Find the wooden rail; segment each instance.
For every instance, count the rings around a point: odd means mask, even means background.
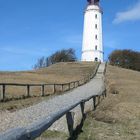
[[[18,128],[10,130],[3,134],[0,134],[0,140],[33,140],[38,137],[49,128],[52,124],[65,115],[66,115],[67,123],[70,137],[74,136],[73,135],[74,130],[73,125],[74,120],[73,119],[71,110],[80,105],[81,109],[82,116],[84,116],[84,111],[85,103],[90,100],[92,99],[93,103],[93,110],[95,110],[97,105],[100,103],[101,96],[106,97],[106,92],[105,87],[102,87],[102,92],[98,93],[95,95],[89,97],[80,101],[69,107],[65,108],[65,109],[58,112],[39,122],[25,128]],[[98,104],[96,99],[96,98],[98,98]]]
[[[74,104],[74,105],[67,107],[64,109],[54,113],[55,114],[50,115],[49,117],[42,120],[30,126],[19,128],[9,130],[6,132],[2,134],[0,134],[0,140],[33,140],[38,137],[44,132],[54,123],[59,119],[65,115],[66,116],[67,124],[69,132],[70,137],[74,136],[73,135],[74,130],[73,125],[74,121],[73,116],[73,112],[72,114],[71,110],[80,105],[81,109],[82,118],[85,114],[84,110],[86,101],[92,100],[93,102],[93,110],[95,110],[97,106],[100,102],[101,98],[101,96],[106,97],[106,89],[104,84],[102,88],[101,86],[101,90],[100,92],[93,95],[87,98],[81,100]],[[105,71],[102,73],[105,74]],[[83,118],[81,119],[83,120]]]
[[[72,89],[82,85],[88,82],[95,76],[97,71],[100,64],[97,64],[96,69],[95,68],[94,73],[91,74],[87,77],[78,81],[73,81],[69,83],[53,84],[27,84],[11,83],[0,83],[1,89],[1,94],[0,101],[5,101],[7,100],[6,93],[6,87],[9,86],[15,86],[26,87],[26,92],[25,97],[31,97],[30,91],[31,87],[41,87],[40,96],[44,96],[45,94],[45,86],[53,86],[53,93],[54,95],[57,91],[57,86],[61,86],[61,92],[68,91]],[[66,90],[64,90],[64,86],[68,86],[68,89]]]

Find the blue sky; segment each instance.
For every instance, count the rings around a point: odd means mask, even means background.
[[[83,15],[86,4],[86,0],[22,0],[0,0],[0,70],[27,70],[32,69],[32,67],[41,56],[48,56],[57,50],[64,48],[74,48],[79,59],[80,59],[81,55],[82,41],[83,25],[84,15]],[[105,58],[107,58],[108,54],[115,49],[131,49],[135,50],[140,51],[140,0],[101,0],[101,5],[104,11],[103,18],[103,38],[104,42]]]

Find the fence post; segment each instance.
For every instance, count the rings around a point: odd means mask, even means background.
[[[82,116],[83,119],[84,117],[84,112],[85,102],[83,100],[80,104]]]
[[[107,93],[106,88],[104,92],[105,97],[107,97]]]
[[[69,83],[69,90],[71,90],[71,83]]]
[[[100,95],[98,95],[98,104],[100,104]]]
[[[102,94],[103,100],[105,97],[104,90]]]
[[[67,122],[69,134],[71,138],[73,136],[73,132],[74,120],[74,113],[72,112],[67,112],[66,115]]]
[[[88,83],[90,80],[90,76],[88,76]]]
[[[44,96],[44,85],[42,85],[41,92],[41,96]]]
[[[75,88],[75,82],[73,82],[73,88]]]
[[[104,99],[106,96],[106,90],[104,90],[102,94]]]
[[[75,87],[75,84],[76,83],[72,82],[73,88],[72,89],[76,88]]]
[[[55,83],[54,86],[54,95],[56,91]]]
[[[78,84],[76,80],[76,89],[78,86]]]
[[[93,99],[93,110],[96,110],[96,96],[94,96]]]
[[[78,82],[78,86],[80,86],[80,79]]]
[[[5,99],[5,91],[6,85],[3,84],[2,86],[1,99],[3,102]]]
[[[76,83],[76,89],[78,86],[78,80]]]
[[[73,83],[71,81],[71,89],[73,89]]]
[[[64,85],[64,84],[62,84],[62,91],[63,93]]]
[[[27,94],[26,92],[28,98],[29,96],[30,98],[30,85],[27,85]]]

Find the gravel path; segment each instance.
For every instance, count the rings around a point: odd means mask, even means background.
[[[47,101],[44,101],[40,103],[27,108],[22,109],[11,113],[7,111],[8,112],[0,112],[0,132],[3,132],[11,128],[22,127],[27,126],[45,117],[47,118],[51,114],[74,104],[82,99],[87,98],[92,95],[95,95],[101,91],[103,86],[104,86],[103,78],[103,74],[101,73],[104,71],[105,63],[101,64],[98,70],[97,74],[94,79],[93,79],[88,83],[71,91],[66,93],[66,94],[54,97],[51,99]]]

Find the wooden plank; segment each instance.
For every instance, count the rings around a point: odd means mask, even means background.
[[[69,90],[71,90],[71,83],[69,83]]]
[[[73,82],[75,83],[75,89],[77,86],[77,81]]]
[[[41,96],[44,96],[45,94],[45,86],[43,84],[41,87]]]
[[[96,96],[94,96],[93,99],[93,110],[96,110]]]
[[[80,104],[82,116],[83,119],[85,114],[85,112],[84,114],[85,102],[83,100]]]
[[[4,101],[5,99],[5,93],[6,85],[3,84],[2,87],[1,96],[1,100]]]
[[[30,97],[30,85],[27,85],[27,89],[26,94],[27,97]]]
[[[73,130],[74,122],[74,113],[69,111],[71,110],[80,104],[82,103],[80,102],[84,102],[88,101],[94,97],[96,97],[96,95],[92,95],[94,96],[91,96],[75,104],[74,105],[67,108],[61,111],[56,114],[55,113],[50,116],[52,117],[45,118],[39,122],[34,123],[34,124],[29,126],[25,128],[18,128],[15,130],[16,129],[11,129],[10,131],[3,134],[0,134],[0,140],[10,140],[12,137],[12,140],[18,140],[16,139],[27,140],[32,139],[32,140],[38,137],[45,131],[56,121],[66,114],[66,116],[68,127],[69,133],[71,137],[73,136],[73,132],[74,128]]]
[[[56,92],[56,85],[54,83],[54,95]]]
[[[74,122],[74,113],[72,112],[67,112],[66,115],[67,122],[69,134],[71,138],[73,135],[74,128],[73,130]]]
[[[104,92],[105,97],[107,97],[107,93],[106,88]]]
[[[100,95],[98,95],[98,104],[100,104]]]
[[[62,93],[64,90],[64,84],[62,84]]]

